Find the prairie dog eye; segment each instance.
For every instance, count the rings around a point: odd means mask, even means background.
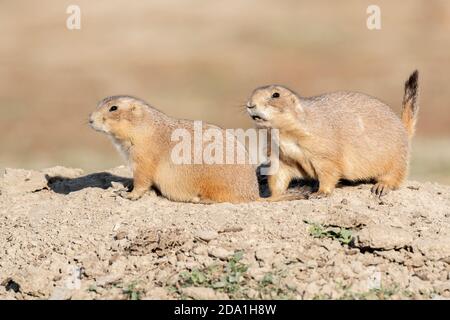
[[[272,98],[279,98],[280,96],[281,95],[277,92],[275,92],[272,94]]]
[[[117,110],[119,108],[116,106],[111,106],[109,110],[109,112],[113,112]]]

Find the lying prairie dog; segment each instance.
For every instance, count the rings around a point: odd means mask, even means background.
[[[311,197],[322,197],[330,194],[340,179],[355,181],[376,180],[371,192],[380,196],[399,187],[407,175],[411,139],[414,134],[418,111],[418,72],[416,71],[406,80],[401,120],[387,105],[375,98],[361,93],[351,92],[335,92],[312,97],[302,97],[285,87],[277,85],[264,86],[256,89],[247,103],[247,111],[258,127],[278,129],[280,154],[279,168],[276,174],[269,176],[268,182],[273,196],[283,194],[293,178],[315,179],[319,181],[319,190]]]
[[[194,121],[175,119],[168,116],[141,100],[130,96],[113,96],[106,98],[100,102],[96,110],[90,116],[90,125],[96,130],[107,134],[119,150],[130,162],[133,173],[133,190],[129,192],[122,192],[121,195],[131,200],[136,200],[140,198],[152,187],[160,191],[162,195],[171,200],[180,202],[209,203],[224,202],[237,203],[255,201],[275,201],[299,199],[305,199],[303,194],[291,194],[268,198],[260,198],[256,171],[256,167],[250,164],[179,164],[174,162],[172,158],[172,152],[177,142],[171,139],[174,130],[184,129],[194,136]],[[203,122],[203,128],[214,128],[218,130],[228,139],[223,129]],[[246,154],[245,147],[235,140],[238,148],[243,148]]]

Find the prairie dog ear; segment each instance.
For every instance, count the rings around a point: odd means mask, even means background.
[[[130,110],[134,115],[139,116],[143,115],[143,107],[139,104],[135,103],[131,103],[130,108]]]
[[[299,114],[303,113],[303,108],[300,102],[300,99],[294,94],[292,94],[290,98],[293,106],[294,111]]]

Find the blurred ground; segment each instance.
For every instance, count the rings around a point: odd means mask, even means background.
[[[370,32],[366,27],[366,7],[374,1],[347,1],[344,5],[331,1],[275,1],[261,0],[239,1],[120,1],[46,1],[33,2],[20,0],[0,2],[0,129],[0,167],[16,167],[39,168],[60,164],[84,168],[89,171],[104,169],[122,163],[107,139],[85,126],[87,114],[95,108],[96,102],[107,95],[127,93],[141,97],[170,115],[213,122],[225,127],[251,127],[250,122],[241,107],[254,87],[269,83],[283,83],[305,95],[315,95],[326,91],[343,90],[363,91],[387,102],[399,113],[404,81],[414,68],[420,69],[422,92],[418,136],[414,143],[411,177],[415,179],[450,183],[450,125],[448,79],[450,72],[450,1],[376,1],[382,11],[382,30]],[[82,28],[78,31],[69,31],[66,27],[66,9],[71,3],[81,6]]]

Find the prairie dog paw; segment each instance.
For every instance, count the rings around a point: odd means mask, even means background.
[[[390,187],[383,183],[377,183],[371,188],[371,192],[379,197],[383,196],[389,193],[390,189]]]
[[[135,201],[141,198],[143,196],[140,194],[138,194],[134,192],[129,192],[126,190],[121,190],[117,192],[116,193],[116,194],[123,198],[133,201]]]

